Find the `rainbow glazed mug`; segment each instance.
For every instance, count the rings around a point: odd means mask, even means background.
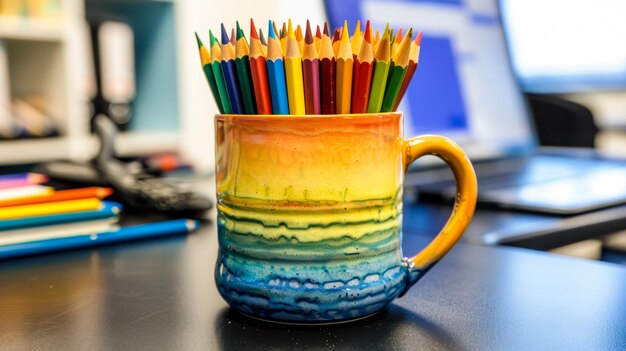
[[[477,189],[475,173],[467,156],[455,143],[441,136],[422,136],[403,140],[402,114],[396,112],[343,115],[216,115],[216,169],[219,249],[215,277],[220,294],[236,310],[257,318],[292,323],[323,323],[361,318],[377,312],[406,291],[451,249],[469,224],[475,208]],[[414,160],[429,153],[446,161],[455,174],[458,194],[451,217],[441,232],[423,251],[410,258],[403,258],[401,247],[402,227],[402,196],[404,173]]]

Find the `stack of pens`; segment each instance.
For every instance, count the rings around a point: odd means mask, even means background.
[[[19,174],[0,175],[0,260],[22,256],[98,245],[158,236],[186,233],[197,226],[196,222],[185,220],[176,220],[125,227],[121,227],[117,225],[122,206],[114,202],[102,200],[112,194],[112,190],[107,188],[93,187],[57,191],[50,187],[42,185],[47,181],[47,177],[39,174],[25,173]]]
[[[250,44],[238,22],[229,36],[225,26],[221,24],[221,42],[209,31],[210,48],[206,48],[196,33],[203,69],[219,111],[223,114],[336,114],[394,112],[400,103],[415,72],[418,63],[422,33],[418,33],[414,39],[412,28],[404,36],[400,28],[395,35],[388,23],[382,33],[373,30],[368,20],[362,32],[359,20],[351,37],[346,20],[342,28],[337,28],[331,36],[327,25],[317,26],[314,34],[310,23],[307,19],[304,35],[300,24],[294,30],[291,20],[283,24],[281,30],[277,29],[275,22],[269,21],[268,40],[250,19]]]

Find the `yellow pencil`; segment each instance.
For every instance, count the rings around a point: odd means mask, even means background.
[[[361,25],[360,20],[357,20],[356,26],[353,34],[351,40],[351,48],[353,55],[353,59],[356,60],[356,56],[359,54],[361,46],[363,39],[363,34],[361,31]]]
[[[352,86],[353,64],[354,61],[349,38],[349,34],[347,20],[345,20],[339,47],[336,60],[336,75],[337,95],[336,112],[340,114],[349,114],[351,109],[351,92]]]
[[[96,210],[102,207],[102,202],[97,198],[89,198],[85,199],[51,202],[49,203],[36,204],[10,207],[0,209],[0,219],[13,219],[17,218],[41,216],[83,211]]]
[[[306,113],[304,94],[302,68],[302,59],[300,50],[293,29],[291,20],[289,18],[286,42],[285,67],[285,71],[289,108],[290,114],[302,115]]]

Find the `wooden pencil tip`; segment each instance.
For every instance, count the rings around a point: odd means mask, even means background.
[[[370,22],[371,21],[367,20],[365,30],[364,39],[367,43],[371,44],[372,40],[372,36],[371,31]]]
[[[257,32],[256,27],[252,18],[250,20],[250,37],[255,39],[259,39],[258,33]]]
[[[228,34],[225,27],[223,23],[221,23],[221,36],[222,44],[226,44],[230,42]]]
[[[288,37],[293,38],[295,39],[295,35],[291,19],[289,17],[288,21],[288,25],[287,34]]]
[[[356,28],[355,26],[354,34],[362,32],[361,31],[361,22],[359,18],[356,23]]]
[[[263,33],[262,29],[260,27],[259,29],[259,39],[261,43],[262,44],[266,46],[267,46],[267,42]]]
[[[231,28],[230,42],[234,45],[236,38],[235,28]]]
[[[274,38],[275,40],[276,36],[272,23],[271,19],[270,21],[269,19],[268,37],[270,38]]]
[[[402,41],[403,35],[402,35],[403,33],[403,29],[400,27],[398,30],[397,34],[395,38],[395,41],[396,43],[400,43]]]
[[[314,43],[314,39],[312,33],[310,25],[310,21],[307,18],[306,27],[306,32],[304,40],[306,44],[312,44]]]
[[[321,38],[322,37],[321,30],[319,25],[317,25],[316,30],[316,35],[314,35],[318,38]]]
[[[216,37],[213,34],[211,30],[209,30],[210,44],[212,46],[216,43],[218,42]]]
[[[421,45],[422,37],[422,32],[420,31],[417,35],[415,39],[415,41],[416,45],[420,46]]]
[[[342,44],[348,44],[350,43],[349,32],[348,27],[347,20],[344,20],[344,24],[342,32],[341,39]]]
[[[303,40],[302,28],[299,24],[296,28],[295,35],[296,38],[299,42]]]
[[[196,31],[195,33],[194,31],[195,37],[197,41],[198,48],[202,47],[203,45],[203,44],[198,35]]]
[[[323,31],[324,34],[330,37],[329,29],[328,27],[328,23],[326,22],[324,22]]]
[[[238,21],[236,21],[236,39],[238,40],[242,38],[243,36],[243,31],[242,31]]]

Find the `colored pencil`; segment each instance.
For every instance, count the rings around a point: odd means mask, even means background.
[[[283,23],[280,34],[280,39],[281,47],[283,54],[286,53],[287,34],[288,34],[286,24],[284,21]]]
[[[395,57],[399,46],[401,44],[403,33],[403,29],[401,28],[399,28],[397,33],[395,37],[395,39],[394,40],[392,35],[391,49],[391,53],[392,57]]]
[[[224,110],[219,97],[219,93],[215,79],[212,71],[211,64],[211,56],[209,51],[204,45],[200,39],[197,33],[195,34],[197,41],[201,62],[202,67],[209,85],[214,99],[220,113],[223,114]]]
[[[255,96],[252,87],[249,59],[249,46],[244,33],[239,24],[236,20],[236,31],[237,35],[235,47],[235,62],[238,80],[242,98],[244,114],[255,114],[256,112]]]
[[[221,56],[222,54],[221,61],[222,71],[233,113],[236,114],[243,114],[242,100],[240,93],[235,64],[235,54],[234,49],[223,24],[221,26],[222,35]]]
[[[236,35],[235,28],[231,28],[231,32],[229,40],[233,47],[235,47],[236,41],[235,36],[236,38]]]
[[[318,53],[316,48],[314,38],[310,27],[310,23],[307,19],[305,42],[303,50],[303,59],[302,64],[303,70],[304,90],[306,113],[309,114],[321,114],[320,95],[320,77]]]
[[[303,78],[302,73],[302,58],[295,35],[292,24],[291,19],[289,19],[288,24],[286,48],[284,63],[290,114],[302,115],[306,113],[304,94]]]
[[[296,28],[295,34],[296,42],[297,40],[299,50],[301,55],[303,54],[304,40],[304,39],[301,27],[299,24]]]
[[[249,60],[253,85],[254,86],[257,110],[259,114],[272,114],[272,108],[270,92],[269,88],[265,55],[263,52],[262,44],[260,40],[259,35],[256,30],[253,20],[251,18],[250,27],[250,56]]]
[[[337,57],[338,52],[340,44],[341,44],[341,28],[336,28],[332,37],[332,45],[334,56]]]
[[[280,42],[275,33],[270,21],[268,36],[268,52],[266,61],[268,78],[272,103],[272,108],[273,114],[289,114],[289,110],[286,86],[284,63],[283,62],[283,54]]]
[[[50,203],[42,203],[25,205],[0,208],[0,219],[4,220],[9,219],[47,215],[73,212],[94,210],[99,209],[102,205],[101,201],[96,198],[89,198],[87,199],[80,199],[54,202]]]
[[[114,244],[118,243],[151,238],[188,234],[194,230],[199,226],[199,222],[187,219],[176,219],[164,221],[123,227],[113,231],[102,233],[93,233],[61,238],[47,239],[4,245],[0,246],[0,259],[6,259],[30,255],[49,253],[68,250]]]
[[[359,55],[361,45],[363,38],[363,34],[361,30],[361,24],[360,20],[357,20],[357,21],[353,34],[351,38],[351,47],[353,55],[353,60],[357,61],[356,60],[358,53]]]
[[[26,205],[42,203],[50,203],[60,201],[72,200],[90,198],[96,198],[101,199],[109,196],[113,193],[110,188],[90,187],[85,188],[74,189],[55,191],[38,195],[21,198],[17,198],[4,200],[0,200],[0,208]]]
[[[387,82],[390,64],[390,39],[389,24],[387,24],[374,56],[374,68],[368,105],[367,112],[370,113],[375,113],[380,112],[382,105]]]
[[[341,41],[336,60],[336,73],[337,93],[336,112],[339,114],[349,114],[351,110],[351,94],[353,71],[353,59],[349,37],[347,22],[346,20],[343,28]]]
[[[6,174],[0,175],[0,181],[19,179],[27,179],[31,177],[32,173],[27,173],[16,173]]]
[[[367,110],[370,91],[371,81],[373,70],[373,55],[371,42],[372,40],[370,23],[368,19],[366,25],[365,32],[357,58],[354,62],[353,75],[352,102],[351,111],[353,113],[365,113]]]
[[[373,52],[376,52],[377,50],[378,45],[380,41],[380,31],[378,30],[376,30],[376,34],[373,40],[372,46]]]
[[[410,27],[396,51],[396,54],[393,58],[390,70],[386,89],[381,110],[381,112],[389,112],[393,111],[403,80],[407,70],[409,53],[410,51],[410,44],[412,37],[412,30]]]
[[[321,114],[335,114],[336,110],[336,79],[335,72],[336,64],[331,41],[329,34],[327,22],[324,25],[324,32],[320,44],[319,61],[320,59],[320,76],[321,96]]]
[[[422,33],[420,31],[413,42],[412,40],[409,55],[409,62],[405,76],[403,80],[402,85],[394,106],[394,111],[397,110],[398,106],[400,103],[416,70],[418,63],[419,59],[419,55],[422,37]]]
[[[24,177],[20,177],[0,179],[0,189],[12,188],[25,186],[36,185],[44,183],[48,181],[48,177],[44,175],[35,173],[27,173]]]
[[[322,35],[321,30],[319,25],[317,25],[316,29],[315,40],[314,38],[316,50],[319,52],[320,48]]]
[[[258,34],[261,45],[263,56],[266,57],[267,55],[267,42],[263,32],[261,28],[259,28]]]
[[[209,33],[211,45],[211,64],[210,64],[216,83],[219,99],[223,108],[225,114],[229,114],[233,113],[225,82],[224,81],[224,76],[222,72],[221,59],[221,48],[218,41],[213,34],[209,29]]]
[[[30,185],[28,186],[23,186],[11,188],[0,189],[0,201],[18,199],[51,194],[55,190],[51,187],[39,185]]]

